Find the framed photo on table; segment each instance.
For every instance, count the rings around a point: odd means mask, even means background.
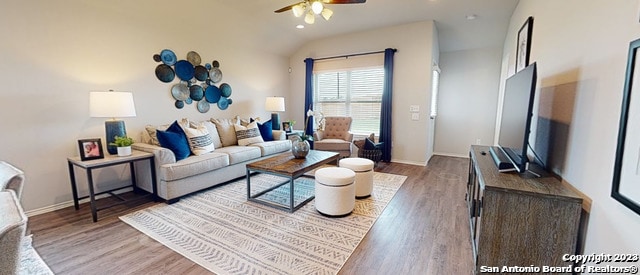
[[[517,39],[516,65],[516,73],[529,65],[529,60],[530,54],[532,33],[533,23],[533,17],[529,16],[525,22],[518,32]]]
[[[291,133],[292,129],[291,130],[291,126],[289,122],[282,122],[282,129],[287,133]]]
[[[104,158],[104,154],[100,138],[93,138],[91,139],[84,139],[78,140],[79,151],[81,160],[83,161],[96,159],[100,159]]]

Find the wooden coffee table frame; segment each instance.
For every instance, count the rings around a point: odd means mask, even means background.
[[[316,197],[314,194],[307,198],[303,201],[296,205],[294,200],[295,190],[295,186],[294,181],[306,173],[326,164],[333,163],[337,164],[339,157],[339,153],[324,151],[310,150],[309,154],[303,159],[296,159],[291,152],[287,152],[268,158],[258,161],[250,163],[246,165],[247,190],[247,200],[284,210],[291,212],[295,211]],[[282,183],[259,192],[253,195],[251,193],[251,173],[253,172],[271,174],[289,179]],[[259,198],[263,195],[286,184],[289,184],[290,192],[289,205],[281,204]]]

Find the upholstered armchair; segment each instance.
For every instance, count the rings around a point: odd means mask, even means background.
[[[314,133],[314,149],[317,150],[338,152],[342,158],[351,156],[351,143],[353,138],[353,134],[350,131],[352,121],[352,117],[325,117],[325,125],[324,130],[319,130]]]

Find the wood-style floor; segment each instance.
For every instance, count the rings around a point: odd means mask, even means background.
[[[342,268],[339,274],[472,274],[473,267],[468,218],[464,199],[469,159],[438,156],[434,156],[427,167],[393,163],[380,163],[375,171],[409,176],[406,181],[371,229]],[[28,218],[29,233],[33,235],[33,245],[55,274],[210,274],[205,269],[120,221],[117,217],[150,206],[155,202],[144,202],[137,205],[120,206],[99,212],[99,221],[93,224],[88,204],[83,204],[78,212],[72,207]]]

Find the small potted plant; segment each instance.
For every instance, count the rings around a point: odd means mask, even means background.
[[[110,145],[118,146],[117,147],[118,156],[128,156],[132,154],[131,151],[131,146],[134,142],[134,140],[130,137],[125,136],[121,137],[119,136],[115,136],[115,138],[114,142],[110,143]]]

